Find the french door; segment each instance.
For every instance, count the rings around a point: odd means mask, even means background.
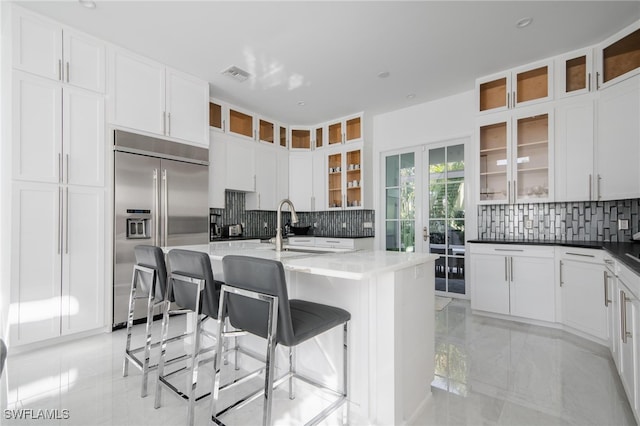
[[[445,143],[421,146],[409,151],[386,155],[383,160],[384,174],[384,209],[385,247],[387,251],[426,252],[438,254],[440,258],[435,262],[436,292],[442,295],[465,297],[467,293],[465,276],[465,140],[456,140]]]
[[[423,179],[421,191],[423,195],[422,246],[424,251],[440,255],[435,264],[435,278],[436,292],[443,295],[456,296],[466,295],[465,266],[465,148],[464,143],[457,142],[426,148],[423,155]]]

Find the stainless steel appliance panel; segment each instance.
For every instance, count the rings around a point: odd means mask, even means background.
[[[159,214],[158,210],[160,191],[160,182],[158,178],[161,171],[161,161],[157,158],[140,155],[119,152],[115,152],[114,199],[115,220],[114,229],[115,234],[114,243],[114,301],[113,324],[124,323],[127,319],[129,298],[133,268],[135,263],[134,246],[141,244],[158,245],[156,230],[159,228]],[[146,220],[149,230],[149,238],[128,238],[127,231],[127,225],[133,220],[142,220]],[[146,316],[141,302],[137,307],[135,317],[138,318]]]
[[[209,215],[208,198],[208,167],[196,164],[163,159],[161,163],[162,173],[162,192],[161,196],[162,202],[161,222],[162,232],[161,246],[167,246],[202,244],[208,243],[208,219]]]

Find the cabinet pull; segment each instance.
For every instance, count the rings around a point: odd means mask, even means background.
[[[559,271],[560,287],[564,286],[563,285],[563,262],[564,261],[560,260],[559,265]]]
[[[63,188],[59,187],[59,201],[58,210],[59,215],[58,219],[57,246],[57,254],[61,254],[62,235],[62,189]]]
[[[511,107],[510,98],[511,100],[510,94],[508,91],[506,94],[506,103],[507,109],[510,109]]]
[[[598,173],[597,178],[597,183],[596,188],[597,192],[596,196],[596,200],[600,200],[601,178],[602,179],[600,175]]]
[[[605,307],[608,307],[611,300],[609,299],[608,280],[608,275],[607,270],[603,271],[604,279],[604,303]]]
[[[66,154],[66,183],[69,183],[69,168],[70,162],[69,164],[70,159],[69,154]]]
[[[167,113],[167,128],[168,126],[167,134],[170,135],[171,135],[171,112]]]
[[[62,73],[62,61],[63,60],[59,59],[58,73],[58,80],[62,81],[63,80]]]
[[[507,270],[508,272],[507,259],[509,258],[505,257],[504,259],[505,263],[505,281],[508,282],[508,274]]]
[[[513,264],[513,257],[508,258],[510,259],[510,280],[512,283],[514,279]]]
[[[594,255],[586,254],[571,252],[567,252],[564,254],[569,255],[585,257],[593,258],[595,257]]]
[[[166,134],[166,112],[164,112],[162,113],[163,125],[163,134]]]
[[[588,177],[588,187],[589,201],[593,200],[592,199],[592,174],[589,174]]]
[[[226,126],[225,125],[226,121],[224,119],[222,122],[222,130],[223,132],[227,131],[225,130]]]
[[[58,153],[58,171],[59,183],[62,183],[63,168],[62,157],[62,153]]]
[[[599,90],[599,84],[600,74],[598,71],[596,74],[596,90]]]
[[[588,73],[587,77],[588,83],[588,92],[591,92],[591,73]]]
[[[627,331],[626,310],[626,302],[629,301],[624,291],[620,289],[620,302],[621,324],[621,336],[622,342],[626,344],[628,339],[632,334]]]
[[[513,183],[513,203],[516,203],[517,201],[517,182],[514,178]]]
[[[69,189],[67,186],[65,189],[65,222],[64,226],[65,230],[65,254],[69,254]]]
[[[523,249],[505,249],[495,248],[494,251],[507,252],[522,252],[525,250]]]
[[[512,203],[511,202],[511,181],[508,181],[507,201],[508,204]]]
[[[70,68],[68,60],[66,63],[66,82],[69,83],[70,79]]]

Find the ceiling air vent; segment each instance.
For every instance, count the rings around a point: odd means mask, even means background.
[[[221,73],[235,79],[236,80],[242,82],[248,79],[250,75],[249,73],[235,66],[230,66],[230,67],[222,71]]]

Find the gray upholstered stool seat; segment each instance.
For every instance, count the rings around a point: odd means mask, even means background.
[[[123,376],[127,377],[129,362],[143,371],[141,397],[146,396],[147,390],[148,372],[157,368],[157,364],[150,364],[150,352],[152,347],[157,346],[159,342],[151,343],[152,328],[154,309],[162,305],[165,298],[167,274],[163,251],[158,247],[145,245],[138,245],[134,249],[136,264],[134,265],[130,295],[127,325],[127,336],[123,369]],[[137,300],[146,300],[146,316],[145,345],[131,349],[133,317]],[[140,359],[137,354],[143,350],[143,355]]]
[[[312,419],[308,424],[316,424],[346,402],[348,377],[348,323],[351,317],[350,313],[343,309],[302,300],[289,300],[283,264],[279,261],[243,256],[228,255],[223,258],[223,268],[225,279],[220,298],[219,312],[227,312],[231,325],[266,339],[267,343],[266,370],[264,392],[263,425],[271,424],[271,408],[274,377],[275,348],[279,344],[289,347],[289,372],[277,381],[276,385],[289,378],[289,398],[294,399],[293,378],[298,376],[308,383],[327,389],[326,385],[316,382],[309,378],[299,376],[295,371],[295,346],[337,326],[343,325],[343,390],[334,392],[338,398],[328,407]],[[239,408],[260,395],[263,391],[258,392],[219,411],[217,405],[220,393],[219,385],[222,361],[219,351],[214,364],[215,374],[212,407],[212,421],[222,425],[220,418],[230,410]],[[220,331],[223,325],[219,319],[218,324]],[[348,408],[343,418],[344,422],[348,414]]]

